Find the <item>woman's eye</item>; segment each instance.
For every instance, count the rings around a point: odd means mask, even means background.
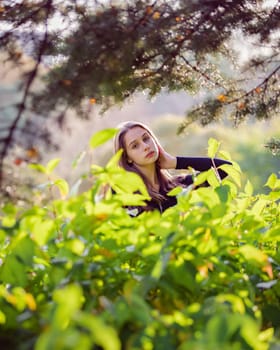
[[[143,139],[144,142],[146,142],[150,139],[149,136],[145,136]]]
[[[132,149],[136,149],[137,148],[137,144],[133,144],[131,147]]]

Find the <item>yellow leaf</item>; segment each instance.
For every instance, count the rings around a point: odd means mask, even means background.
[[[153,15],[153,19],[157,19],[156,20],[160,18],[161,15],[160,12],[156,11]]]
[[[36,148],[32,147],[26,150],[26,156],[31,159],[32,158],[37,158],[39,155],[38,150]]]
[[[66,80],[62,80],[63,85],[68,86],[72,85],[72,81],[68,79],[64,79]]]
[[[217,99],[221,102],[226,102],[227,101],[227,97],[225,95],[221,94],[217,96]]]
[[[25,298],[26,303],[28,307],[31,311],[35,311],[37,307],[36,302],[32,294],[28,293],[26,293]]]
[[[153,11],[153,7],[151,6],[147,6],[146,8],[146,12],[148,15],[152,13]]]
[[[13,305],[16,305],[17,303],[17,299],[13,294],[10,294],[6,295],[6,301]]]
[[[273,272],[272,265],[269,263],[263,267],[262,270],[262,271],[266,272],[270,279],[273,279]]]
[[[208,266],[206,265],[201,265],[203,266],[198,266],[197,268],[201,276],[205,278],[208,277]]]
[[[101,255],[108,258],[111,258],[115,256],[115,254],[109,250],[105,248],[100,248],[97,250],[97,254]]]

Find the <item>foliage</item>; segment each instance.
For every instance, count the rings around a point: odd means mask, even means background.
[[[206,124],[214,120],[219,120],[227,114],[231,116],[237,124],[247,116],[258,118],[268,118],[279,111],[279,92],[277,81],[279,70],[279,3],[262,0],[210,1],[206,0],[192,1],[163,0],[153,1],[134,0],[120,1],[115,3],[94,1],[89,4],[85,1],[39,0],[41,1],[24,0],[10,1],[2,0],[0,4],[0,18],[3,24],[3,32],[0,38],[0,45],[6,59],[19,66],[26,51],[34,60],[33,68],[25,73],[19,87],[21,94],[21,101],[16,104],[16,113],[9,126],[4,128],[4,136],[0,139],[3,146],[0,155],[0,161],[7,155],[8,150],[16,139],[16,131],[25,122],[36,122],[37,114],[55,117],[62,124],[68,108],[76,108],[80,117],[89,115],[93,105],[99,104],[106,108],[113,104],[123,102],[135,92],[147,90],[152,97],[163,90],[172,91],[184,90],[191,93],[210,92],[200,106],[191,111],[183,128],[194,119]],[[234,48],[234,35],[245,40],[246,46],[250,45],[252,52],[245,68],[238,67],[240,47]],[[42,63],[48,66],[42,87],[34,90],[33,85]],[[31,111],[32,115],[25,120],[26,110]],[[55,20],[61,24],[55,26]]]
[[[240,170],[237,164],[223,169],[230,175],[220,183],[215,180],[212,171],[197,176],[197,183],[207,179],[211,186],[183,192],[177,189],[178,204],[161,214],[157,212],[146,212],[137,217],[130,217],[124,207],[133,203],[140,205],[148,197],[141,179],[116,167],[119,153],[104,167],[93,165],[91,170],[95,180],[91,189],[77,196],[76,189],[68,189],[63,180],[49,184],[60,188],[62,197],[44,206],[37,205],[25,211],[11,204],[2,208],[0,236],[1,252],[0,281],[0,342],[7,348],[46,350],[44,349],[102,349],[109,350],[132,349],[176,349],[181,350],[248,349],[261,350],[278,348],[280,344],[279,303],[279,281],[280,179],[273,173],[265,185],[271,190],[268,194],[254,195],[249,180],[244,187],[240,187]],[[219,150],[219,143],[213,139],[209,141],[209,156],[226,156],[225,152]],[[94,147],[109,138],[112,129],[90,139]],[[57,165],[55,160],[46,166],[37,166],[38,170],[49,173]],[[104,184],[109,184],[114,190],[114,195],[109,190],[102,200],[99,194]]]
[[[202,128],[196,124],[192,124],[181,135],[177,135],[176,132],[179,126],[183,121],[183,116],[170,115],[166,115],[153,120],[151,126],[157,136],[158,135],[163,147],[167,149],[169,153],[177,155],[183,155],[187,156],[198,155],[204,156],[206,153],[208,138],[214,138],[220,141],[223,149],[230,153],[231,157],[239,164],[242,169],[241,179],[245,182],[249,178],[254,188],[254,193],[260,193],[267,192],[269,189],[264,186],[266,180],[272,172],[279,173],[279,154],[273,154],[263,146],[273,137],[280,138],[280,126],[277,118],[266,121],[248,122],[244,123],[237,128],[233,128],[229,125],[224,125],[219,123],[208,125]]]

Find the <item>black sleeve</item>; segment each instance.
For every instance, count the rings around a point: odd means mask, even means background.
[[[224,164],[233,164],[230,162],[222,159],[216,158],[212,159],[207,157],[176,157],[177,160],[176,169],[187,169],[190,167],[198,171],[206,171],[215,166],[217,168],[220,166]],[[222,179],[226,177],[227,173],[220,169],[217,169],[220,177]]]

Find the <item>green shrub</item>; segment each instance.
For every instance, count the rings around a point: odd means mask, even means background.
[[[144,350],[176,349],[181,350],[236,350],[251,349],[258,350],[275,349],[280,346],[279,334],[280,294],[279,272],[280,266],[279,244],[280,232],[280,181],[275,174],[271,175],[265,185],[270,189],[268,194],[253,195],[253,188],[248,180],[244,188],[240,187],[240,172],[237,164],[225,168],[229,175],[220,185],[213,178],[211,170],[206,176],[212,187],[188,191],[175,190],[179,204],[167,210],[161,215],[157,212],[146,212],[135,218],[128,216],[125,206],[134,203],[141,204],[148,197],[141,179],[116,167],[119,155],[115,155],[105,167],[93,166],[92,171],[95,180],[90,190],[79,195],[73,194],[63,179],[50,182],[49,186],[56,186],[61,191],[61,199],[55,199],[45,207],[35,206],[25,211],[12,205],[7,205],[2,209],[0,236],[1,251],[0,282],[0,343],[10,349],[63,350],[67,349]],[[107,192],[106,197],[100,200],[99,191],[105,183],[109,183],[116,193]],[[211,140],[208,154],[221,156],[217,148],[219,144]],[[53,171],[54,162],[45,167],[39,165],[38,170],[45,172]],[[99,139],[105,141],[111,132],[90,141],[96,147]]]

